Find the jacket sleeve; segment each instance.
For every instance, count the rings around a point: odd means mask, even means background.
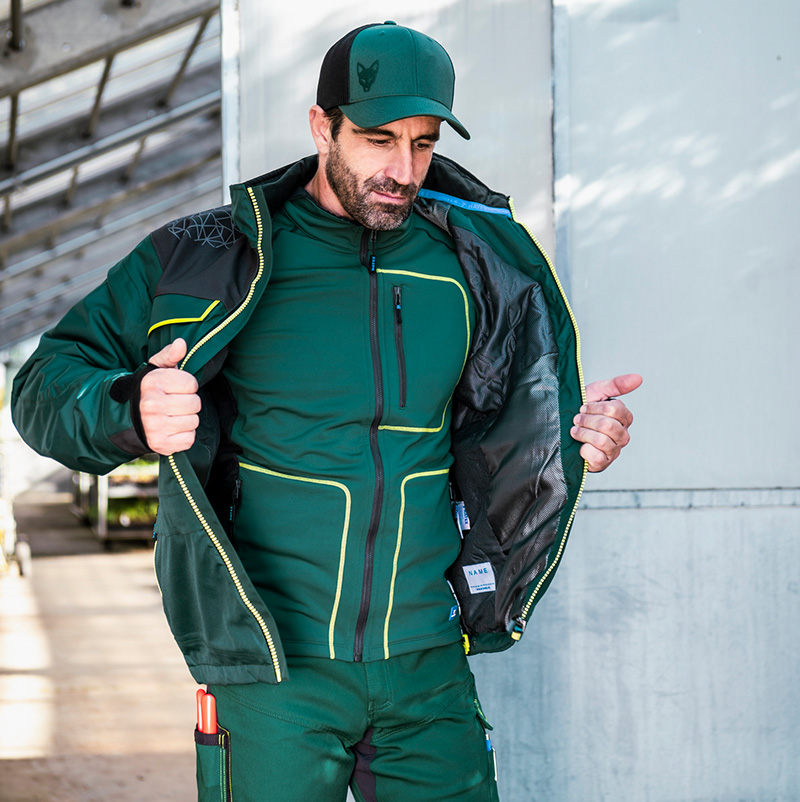
[[[110,271],[104,283],[73,307],[55,327],[44,334],[36,350],[19,371],[14,382],[11,401],[13,420],[21,436],[35,450],[73,469],[102,474],[148,450],[134,426],[126,393],[112,392],[113,383],[137,372],[147,360],[147,336],[153,292],[161,273],[161,267],[149,236]]]

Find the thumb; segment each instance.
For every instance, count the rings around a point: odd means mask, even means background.
[[[175,368],[178,364],[185,356],[187,352],[187,345],[185,339],[178,338],[150,358],[149,362],[159,368]]]
[[[596,401],[606,400],[616,396],[623,395],[631,392],[638,388],[642,383],[643,379],[639,374],[624,374],[611,379],[594,382],[586,386],[586,400],[590,403]]]

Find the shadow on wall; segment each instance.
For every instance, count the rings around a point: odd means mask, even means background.
[[[779,2],[770,13],[739,2],[724,15],[700,4],[563,1],[556,6],[557,22],[566,28],[565,44],[555,61],[564,64],[569,84],[556,108],[557,155],[556,195],[560,206],[558,269],[568,268],[573,306],[581,328],[586,379],[632,370],[645,374],[646,386],[636,397],[634,440],[619,468],[592,483],[600,487],[797,487],[800,480],[781,419],[800,391],[796,372],[786,370],[790,344],[800,335],[793,299],[800,297],[800,275],[795,266],[799,243],[794,210],[800,186],[800,60],[792,33],[800,23],[797,6]],[[737,409],[762,409],[758,427],[743,426],[739,412],[722,401],[734,395]],[[686,404],[671,404],[676,390],[690,399]]]

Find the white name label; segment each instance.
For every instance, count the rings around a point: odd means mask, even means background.
[[[463,566],[463,570],[472,594],[495,591],[495,577],[492,566],[490,562],[467,566]]]

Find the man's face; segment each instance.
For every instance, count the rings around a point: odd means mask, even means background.
[[[331,140],[325,162],[325,176],[335,198],[346,216],[370,229],[389,230],[398,227],[411,213],[413,203],[428,171],[441,122],[438,118],[421,116],[392,122],[378,128],[361,129],[345,118],[336,140]]]

